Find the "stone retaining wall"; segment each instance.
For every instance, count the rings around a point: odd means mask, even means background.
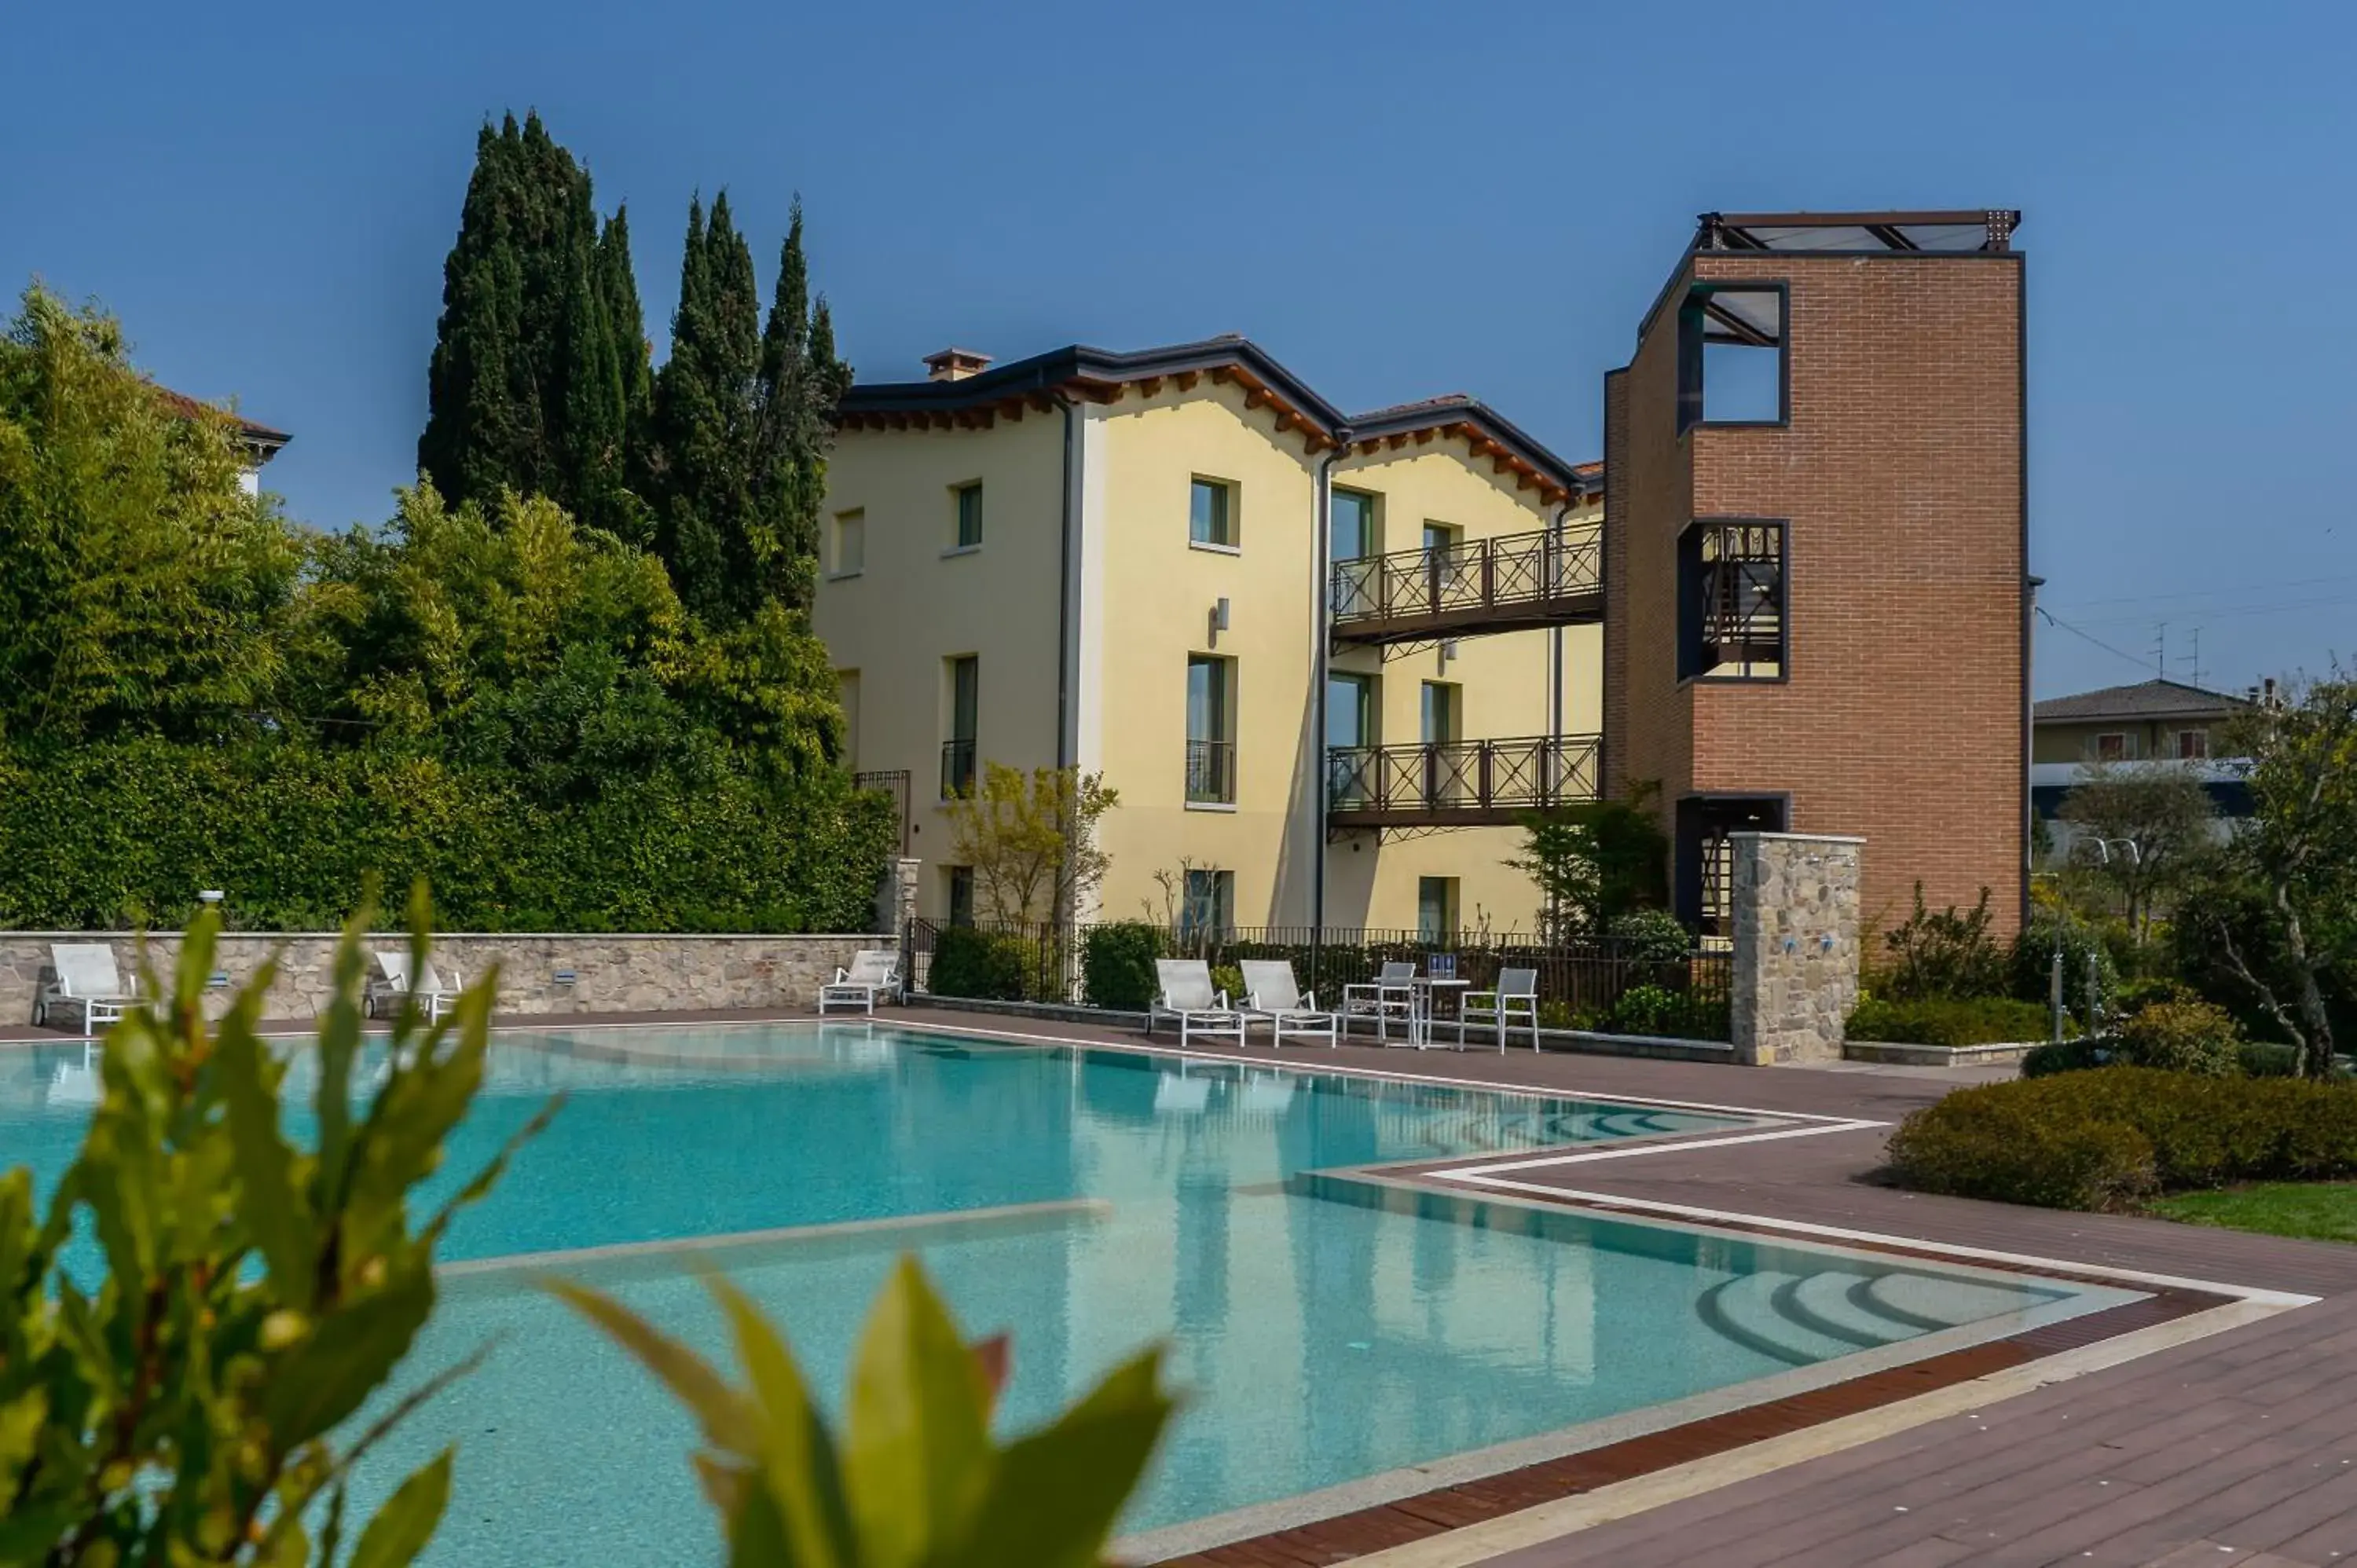
[[[1846,1016],[1857,1001],[1861,954],[1859,912],[1863,839],[1843,836],[1745,832],[1731,835],[1733,943],[1731,1034],[1737,1059],[1754,1065],[1837,1061],[1842,1059]]]
[[[859,949],[893,945],[892,939],[868,935],[619,935],[450,933],[436,937],[433,958],[446,983],[454,970],[471,984],[494,962],[500,968],[497,1012],[532,1014],[814,1006],[818,988]],[[265,959],[280,950],[279,970],[261,1013],[271,1019],[306,1019],[320,1013],[330,988],[334,933],[224,934],[217,949],[211,1013],[225,1008],[231,991],[247,982]],[[118,970],[127,983],[136,968],[137,940],[123,933],[0,932],[0,1021],[28,1024],[53,943],[106,942],[113,946]],[[150,958],[159,974],[168,979],[181,941],[178,933],[157,933],[149,939]],[[370,950],[403,949],[406,937],[391,933],[370,941]]]

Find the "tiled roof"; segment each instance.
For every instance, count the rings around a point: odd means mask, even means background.
[[[288,433],[247,419],[236,413],[169,389],[158,387],[157,393],[166,405],[185,418],[195,419],[205,413],[221,414],[231,420],[238,429],[240,435],[250,444],[274,453],[292,438]]]
[[[2040,722],[2078,722],[2116,720],[2212,717],[2227,718],[2249,706],[2246,699],[2157,678],[2144,682],[2113,687],[2037,702],[2033,718]]]

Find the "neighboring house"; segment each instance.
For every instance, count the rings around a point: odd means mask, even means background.
[[[166,405],[185,418],[194,419],[210,413],[230,420],[247,460],[240,478],[241,488],[249,495],[259,494],[259,471],[292,439],[288,434],[246,419],[237,413],[167,389],[157,389]]]
[[[2034,707],[2030,777],[2034,809],[2040,818],[2053,822],[2070,788],[2092,767],[2178,765],[2195,769],[2224,818],[2248,816],[2251,807],[2244,759],[2230,756],[2225,727],[2256,701],[2272,700],[2274,683],[2241,697],[2161,679],[2040,701]],[[2057,825],[2054,852],[2068,854],[2068,827]]]
[[[1600,721],[1600,467],[1568,464],[1475,400],[1459,395],[1348,416],[1247,339],[1230,337],[1133,353],[1070,347],[1003,366],[960,349],[929,357],[930,381],[854,386],[830,460],[816,626],[838,669],[856,768],[913,776],[923,915],[959,918],[974,909],[971,873],[954,865],[942,799],[973,784],[985,763],[1100,770],[1121,797],[1101,829],[1112,869],[1088,918],[1127,918],[1166,908],[1157,872],[1174,875],[1179,918],[1220,925],[1532,929],[1538,897],[1529,877],[1506,866],[1531,806],[1596,794]]]

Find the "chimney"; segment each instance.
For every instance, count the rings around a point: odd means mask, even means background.
[[[948,348],[928,356],[923,360],[928,369],[929,380],[935,381],[957,381],[978,374],[992,362],[990,356],[957,348]]]

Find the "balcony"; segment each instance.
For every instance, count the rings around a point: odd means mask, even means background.
[[[942,798],[945,800],[970,795],[974,789],[977,764],[976,742],[973,737],[945,741],[942,748]]]
[[[1327,754],[1328,820],[1329,830],[1383,830],[1515,825],[1529,811],[1598,798],[1600,736],[1580,735],[1329,749]]]
[[[1601,622],[1603,615],[1601,523],[1592,522],[1341,561],[1332,566],[1330,629],[1335,642],[1383,647],[1431,643],[1447,638]]]
[[[1233,742],[1189,739],[1186,744],[1185,800],[1189,805],[1232,805],[1236,799],[1236,747]]]

